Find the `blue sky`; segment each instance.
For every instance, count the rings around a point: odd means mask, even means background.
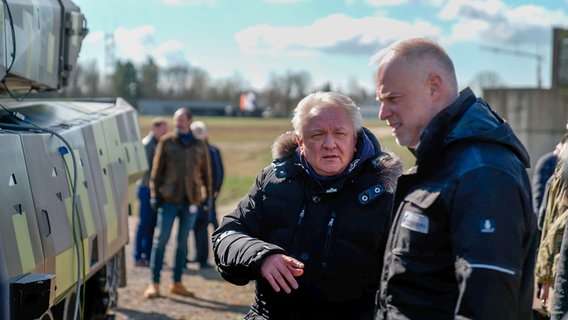
[[[442,43],[454,61],[460,85],[467,85],[479,72],[494,71],[508,87],[537,87],[537,59],[503,52],[497,53],[486,47],[520,51],[542,56],[541,75],[543,88],[550,87],[551,69],[552,27],[568,29],[568,0],[527,1],[523,0],[312,0],[74,0],[86,17],[89,34],[83,42],[79,62],[86,64],[96,60],[101,66],[105,63],[105,35],[114,35],[116,59],[142,63],[149,55],[161,66],[181,65],[197,66],[207,71],[213,79],[229,78],[240,72],[244,83],[252,89],[262,89],[271,74],[283,75],[287,71],[305,71],[311,74],[312,84],[317,86],[330,81],[336,90],[345,89],[352,80],[373,89],[375,66],[368,63],[373,53],[403,36],[427,36]]]

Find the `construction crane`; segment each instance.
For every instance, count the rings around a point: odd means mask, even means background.
[[[495,47],[489,46],[481,46],[482,49],[488,50],[492,51],[496,53],[502,53],[514,55],[522,57],[531,58],[537,60],[537,88],[542,88],[541,71],[541,65],[544,57],[540,54],[513,49]]]

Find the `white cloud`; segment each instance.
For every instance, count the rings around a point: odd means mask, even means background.
[[[136,63],[145,60],[154,46],[154,41],[153,37],[155,30],[154,26],[145,25],[131,29],[122,28],[117,28],[114,33],[114,38],[117,49],[119,53],[118,56],[124,56],[128,57]]]
[[[297,3],[307,1],[305,0],[264,0],[264,2],[271,3]]]
[[[561,25],[568,26],[568,16],[560,10],[552,11],[546,9],[535,5],[524,5],[505,12],[505,15],[510,22],[517,24],[523,24],[547,26],[554,25]]]
[[[169,52],[182,50],[184,46],[183,43],[177,40],[170,40],[161,44],[154,49],[152,51],[152,55],[155,56],[160,56],[168,53]]]
[[[365,0],[366,3],[372,6],[376,7],[397,6],[410,4],[411,5],[421,5],[438,6],[442,4],[445,0]]]
[[[504,9],[504,3],[496,0],[450,0],[440,12],[439,16],[441,19],[450,20],[461,18],[478,19],[486,19],[490,17],[498,15]]]
[[[216,0],[161,0],[161,2],[167,5],[178,6],[215,6],[217,2]]]
[[[384,17],[369,17],[358,19],[342,14],[335,14],[315,21],[313,24],[299,27],[275,27],[265,24],[253,26],[237,33],[235,37],[243,53],[249,55],[285,55],[290,56],[309,55],[321,52],[332,54],[340,54],[367,55],[377,49],[377,45],[384,45],[400,37],[411,36],[424,36],[435,37],[440,34],[440,29],[429,21],[417,20],[409,23]]]
[[[486,1],[464,0],[452,0],[442,9],[438,17],[442,19],[455,22],[452,28],[452,38],[459,41],[474,40],[481,42],[491,42],[506,45],[549,45],[552,33],[551,29],[555,26],[568,26],[568,16],[560,10],[552,11],[537,5],[528,5],[509,8],[504,2],[495,0]]]
[[[152,57],[156,60],[157,65],[164,68],[176,65],[176,66],[183,65],[188,65],[189,63],[184,51],[184,44],[177,40],[170,40],[163,43],[156,47],[151,53]]]
[[[366,0],[365,2],[373,6],[379,7],[380,6],[395,6],[404,4],[410,1],[411,0]]]
[[[92,44],[96,44],[102,41],[104,37],[104,35],[102,31],[97,31],[93,32],[89,32],[85,38],[84,38],[83,42],[90,45]]]
[[[488,23],[481,21],[475,20],[473,21],[465,21],[461,23],[458,23],[452,26],[451,37],[452,41],[477,41],[480,34],[487,31],[491,27]]]

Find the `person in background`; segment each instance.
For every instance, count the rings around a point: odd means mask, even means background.
[[[544,196],[547,182],[552,175],[555,169],[557,163],[558,155],[558,151],[560,144],[559,142],[554,150],[547,153],[541,156],[537,161],[534,170],[532,182],[533,182],[533,199],[534,211],[538,213]]]
[[[537,238],[536,218],[533,211],[530,181],[526,169],[530,163],[528,152],[506,122],[468,88],[459,92],[453,61],[438,43],[429,39],[417,37],[400,40],[375,54],[370,61],[378,65],[376,76],[376,90],[380,119],[386,121],[399,145],[408,147],[416,158],[416,164],[399,178],[394,203],[394,218],[385,253],[384,266],[379,293],[377,319],[492,319],[509,320],[532,319],[533,275]]]
[[[550,307],[549,311],[551,320],[568,320],[568,229],[566,226],[567,221],[564,226],[563,235],[560,244],[560,248],[558,254],[555,258],[557,262],[556,269],[556,274],[553,287],[553,295],[551,299]],[[559,163],[556,171],[561,173],[560,177],[564,182],[565,185],[568,180],[568,148],[566,144],[564,144],[559,154]],[[562,196],[567,197],[566,192]],[[565,202],[568,199],[564,198]]]
[[[147,267],[149,264],[153,238],[157,217],[156,212],[153,211],[150,204],[150,192],[149,181],[152,168],[152,162],[158,141],[168,130],[168,125],[164,118],[158,117],[151,120],[151,130],[142,140],[146,153],[148,165],[148,169],[141,179],[137,180],[137,195],[139,202],[139,222],[137,228],[135,241],[134,256],[135,265]]]
[[[556,164],[558,163],[558,155],[563,144],[566,140],[567,135],[564,135],[553,150],[542,155],[537,161],[534,167],[532,182],[534,212],[539,213],[543,201],[546,193],[546,185],[556,168]],[[542,224],[539,220],[539,227],[542,231]]]
[[[538,292],[537,296],[540,300],[543,307],[549,307],[550,300],[548,295],[553,287],[557,270],[557,264],[561,247],[564,230],[568,216],[568,199],[566,187],[567,187],[564,170],[565,170],[562,160],[558,160],[558,163],[552,175],[548,181],[543,203],[540,209],[542,223],[541,228],[542,228],[535,270],[535,277],[538,288]],[[557,145],[555,152],[559,155],[568,137],[567,133]]]
[[[550,304],[550,320],[568,320],[568,228],[564,227],[563,237],[561,243],[561,247],[558,256],[557,269],[554,286],[552,301]]]
[[[278,137],[272,147],[273,162],[260,172],[248,193],[233,212],[226,215],[212,236],[215,261],[223,278],[236,285],[244,285],[251,281],[256,281],[255,300],[244,319],[372,319],[375,308],[374,304],[389,224],[396,180],[402,171],[402,164],[395,154],[383,150],[375,136],[363,127],[360,110],[349,97],[333,92],[316,92],[303,98],[294,110],[292,122],[294,130]]]
[[[544,222],[550,187],[553,179],[551,179],[556,169],[560,151],[568,139],[568,134],[565,134],[557,144],[554,150],[541,156],[536,163],[533,176],[533,204],[535,207],[538,220],[539,235],[542,231]]]
[[[207,127],[205,123],[201,121],[193,121],[191,124],[191,129],[194,136],[198,139],[203,141],[207,144],[209,152],[211,164],[212,177],[213,199],[207,199],[203,201],[199,209],[193,230],[195,247],[195,261],[199,263],[200,269],[212,268],[208,262],[209,258],[210,240],[208,229],[209,224],[212,224],[214,229],[218,227],[216,207],[216,201],[222,186],[224,175],[224,169],[220,150],[215,146],[209,143]]]
[[[159,233],[154,239],[151,256],[151,283],[144,293],[145,298],[154,298],[160,296],[160,275],[163,264],[165,249],[170,237],[173,224],[176,218],[178,219],[177,244],[173,267],[172,282],[169,287],[170,293],[186,296],[194,296],[195,294],[185,288],[181,281],[182,273],[186,263],[188,235],[195,221],[199,206],[204,199],[212,197],[211,171],[208,148],[204,142],[195,138],[190,129],[192,118],[189,108],[180,108],[174,113],[173,122],[176,130],[165,135],[159,141],[153,161],[153,166],[150,180],[151,198],[151,203],[158,213],[157,225]]]

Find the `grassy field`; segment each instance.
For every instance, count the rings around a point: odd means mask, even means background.
[[[219,147],[222,155],[225,172],[225,176],[217,205],[222,205],[234,203],[242,198],[247,192],[260,170],[271,162],[271,145],[276,137],[292,128],[291,124],[289,119],[272,119],[229,117],[194,117],[194,120],[199,120],[207,123],[209,135],[209,142]],[[395,152],[401,157],[405,169],[414,164],[414,157],[405,149],[397,145],[390,133],[390,128],[386,127],[383,121],[376,120],[364,120],[364,125],[376,134],[382,146]],[[140,116],[140,126],[143,137],[149,130],[149,124],[152,118],[151,116]],[[166,117],[170,125],[170,130],[173,129],[171,122],[171,117]]]

